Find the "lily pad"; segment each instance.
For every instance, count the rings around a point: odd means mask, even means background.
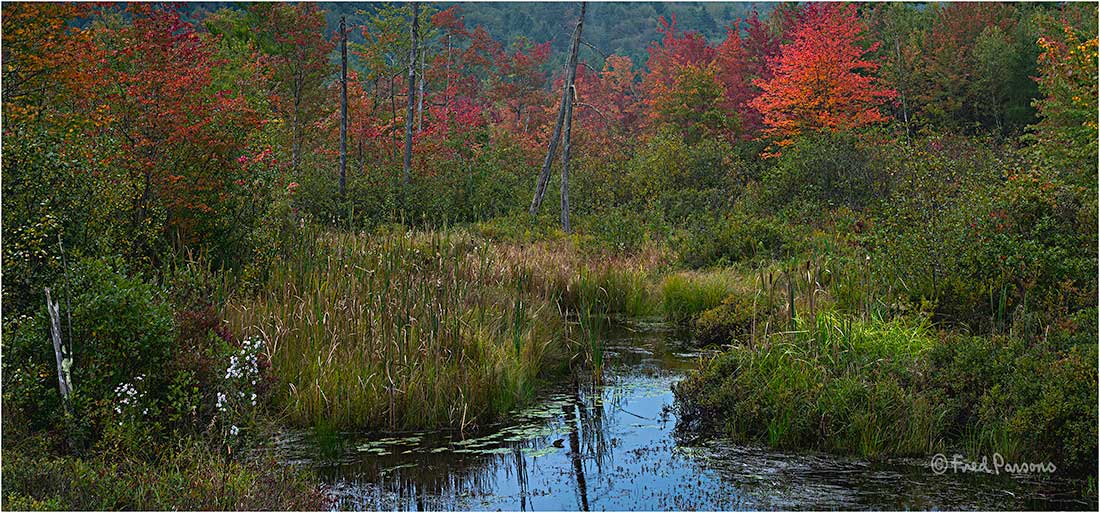
[[[557,452],[561,449],[553,445],[549,445],[541,449],[536,450],[533,448],[526,448],[522,449],[523,452],[533,458],[544,456]]]

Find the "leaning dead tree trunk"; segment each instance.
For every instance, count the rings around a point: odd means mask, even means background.
[[[407,98],[407,111],[405,133],[405,142],[403,172],[403,182],[406,189],[410,182],[414,114],[416,99],[416,95],[414,90],[416,82],[417,49],[419,6],[419,2],[412,2],[411,45],[408,67]]]
[[[342,199],[345,195],[346,179],[347,153],[347,121],[348,117],[347,106],[347,35],[345,21],[345,17],[342,16],[340,22],[341,60],[341,102],[340,113],[341,117],[340,134],[339,181],[339,194]]]
[[[582,2],[579,18],[573,34],[570,56],[567,66],[565,82],[557,120],[549,143],[548,150],[538,181],[534,197],[529,210],[531,215],[535,215],[541,205],[549,179],[552,165],[562,133],[562,128],[568,113],[571,113],[571,107],[573,99],[573,86],[576,74],[577,59],[581,35],[586,8],[586,2]],[[565,225],[567,214],[563,214],[563,228],[568,229]],[[567,163],[563,165],[563,170],[567,167]],[[563,184],[563,195],[565,190]]]
[[[561,131],[565,115],[565,105],[567,101],[568,88],[566,88],[563,95],[556,123],[550,140],[547,154],[541,171],[538,180],[534,197],[529,209],[530,215],[534,216],[537,212],[541,204],[550,175],[552,163],[556,155],[557,149],[561,135]]]
[[[51,300],[50,288],[45,288],[45,292],[48,312],[50,319],[50,330],[53,348],[54,348],[57,371],[59,391],[67,411],[72,388],[70,371],[72,362],[70,354],[62,343],[59,308],[57,303]]]

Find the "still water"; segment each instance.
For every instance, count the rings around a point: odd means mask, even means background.
[[[676,434],[671,388],[703,355],[677,342],[675,335],[654,325],[617,329],[607,342],[607,361],[603,386],[563,383],[529,408],[514,412],[509,421],[464,439],[450,433],[408,433],[368,436],[344,435],[337,440],[319,440],[305,433],[284,433],[276,442],[284,463],[313,467],[328,485],[336,508],[359,510],[682,510],[919,509],[984,510],[1015,509],[1097,509],[1096,499],[1081,498],[1082,483],[1066,479],[982,474],[933,474],[927,461],[905,460],[873,462],[816,453],[790,453],[714,440],[684,440]]]

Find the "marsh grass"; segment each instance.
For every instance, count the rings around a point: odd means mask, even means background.
[[[270,349],[273,369],[280,382],[277,397],[291,423],[310,426],[322,421],[338,428],[416,429],[438,427],[473,428],[531,398],[541,380],[579,360],[600,373],[603,352],[598,340],[609,315],[654,311],[644,294],[646,256],[627,261],[587,261],[567,244],[493,245],[463,231],[396,232],[375,235],[334,232],[304,233],[274,266],[269,280],[257,295],[231,299],[225,315],[237,332],[262,337]]]
[[[675,323],[682,323],[690,320],[699,314],[720,305],[726,298],[734,294],[745,294],[752,290],[751,279],[733,269],[723,269],[709,272],[681,272],[666,276],[662,283],[663,308],[666,319]]]
[[[865,321],[895,317],[901,314],[924,318],[920,307],[887,301],[893,292],[876,280],[868,257],[835,248],[817,249],[802,258],[771,262],[753,267],[739,266],[702,271],[677,272],[665,277],[661,285],[662,306],[666,320],[694,330],[696,337],[703,341],[748,342],[767,339],[770,334],[796,330],[800,319],[817,319],[821,313],[835,312],[843,317]]]
[[[604,342],[608,326],[607,315],[599,310],[600,303],[594,302],[589,299],[582,299],[582,303],[577,310],[576,331],[578,335],[574,338],[577,347],[576,352],[584,356],[587,367],[591,369],[594,382],[602,383],[604,360]]]

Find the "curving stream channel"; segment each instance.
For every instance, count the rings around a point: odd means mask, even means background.
[[[607,341],[604,386],[577,387],[565,382],[529,408],[514,413],[509,421],[462,440],[447,433],[407,433],[379,437],[346,435],[336,440],[319,440],[305,433],[283,433],[276,441],[277,452],[286,464],[312,466],[324,480],[339,510],[657,510],[947,509],[956,510],[1044,509],[1097,509],[1096,498],[1081,498],[1082,483],[1068,479],[984,474],[933,474],[927,461],[908,460],[872,462],[816,453],[790,453],[714,440],[693,443],[676,437],[671,386],[693,367],[700,354],[678,343],[674,334],[657,326],[618,327]]]

